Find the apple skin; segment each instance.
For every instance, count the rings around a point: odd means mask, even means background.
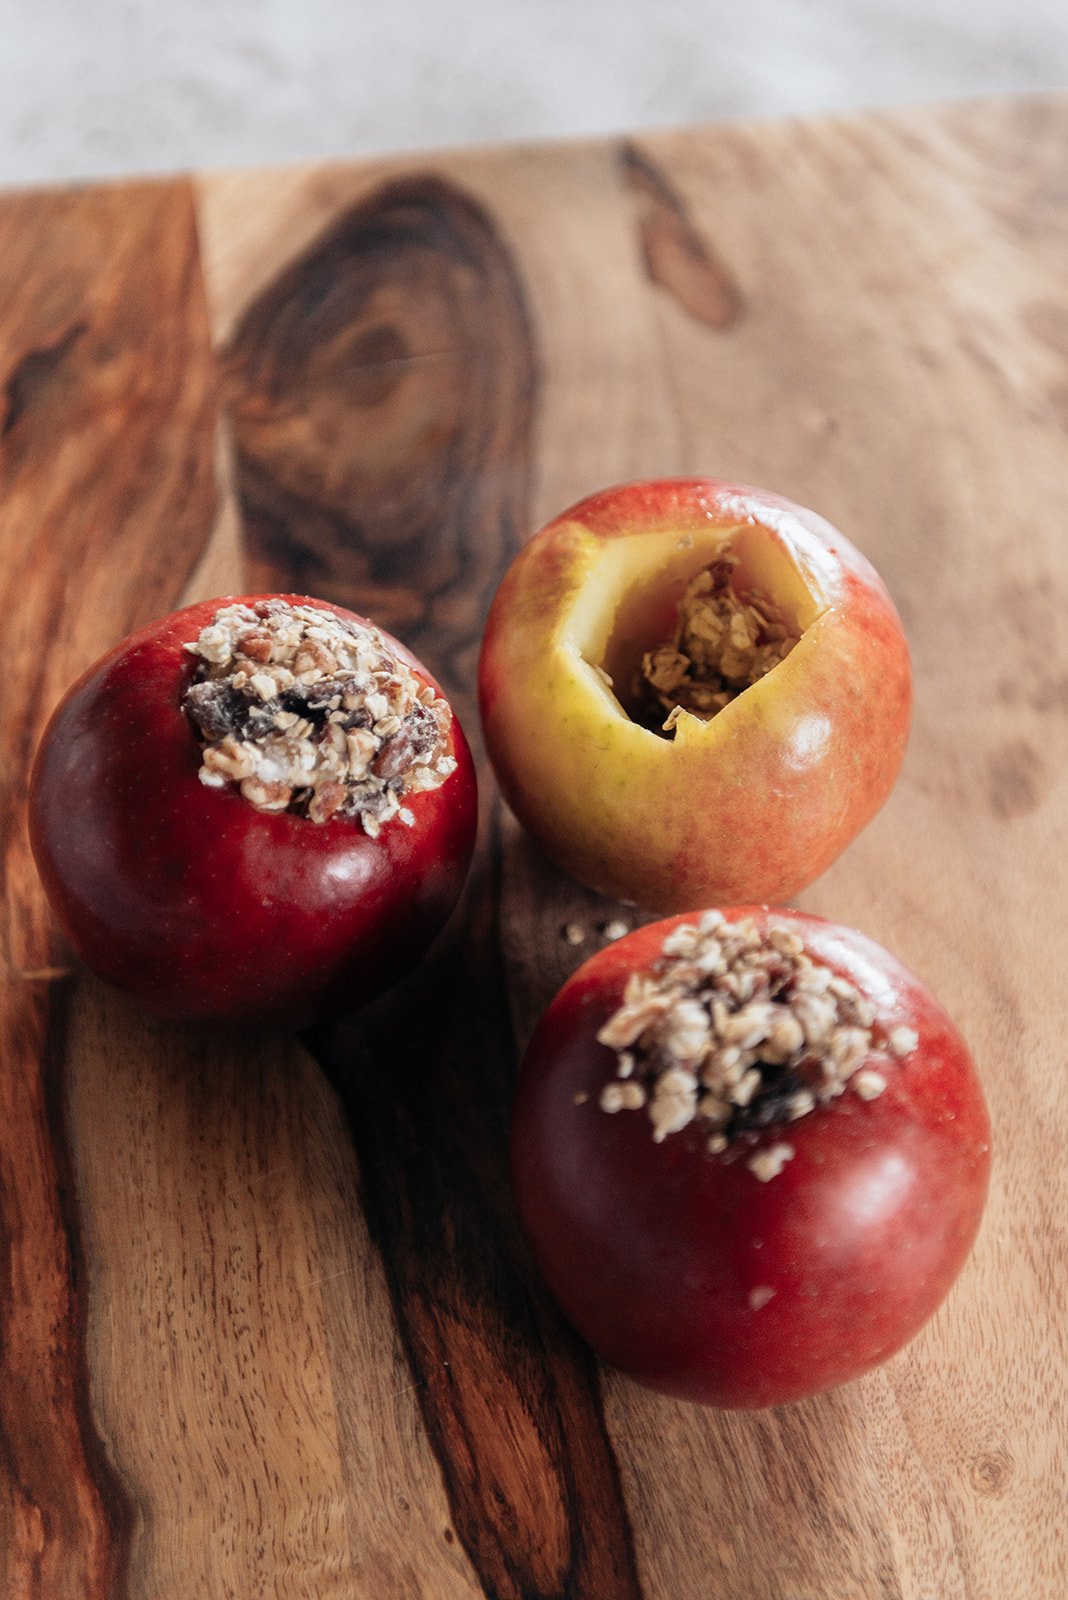
[[[598,1105],[599,1090],[614,1077],[616,1053],[596,1041],[597,1030],[618,1005],[629,972],[655,962],[666,934],[687,917],[649,925],[595,954],[562,988],[535,1031],[521,1071],[513,1118],[512,1168],[521,1219],[536,1263],[569,1319],[602,1359],[655,1390],[725,1408],[755,1408],[793,1401],[853,1379],[898,1351],[935,1312],[959,1272],[977,1232],[988,1188],[991,1134],[984,1099],[965,1043],[934,997],[893,955],[855,931],[795,912],[772,913],[802,937],[810,955],[854,983],[876,1005],[882,1026],[907,1025],[919,1034],[917,1050],[885,1071],[887,1089],[868,1102],[852,1092],[782,1127],[765,1129],[740,1148],[712,1157],[696,1124],[656,1144],[645,1110],[606,1114]],[[782,1140],[796,1151],[777,1176],[763,1183],[746,1166],[747,1155]],[[728,909],[728,921],[751,915],[764,927],[767,908]]]
[[[375,995],[416,962],[447,919],[463,886],[473,847],[478,806],[471,752],[454,715],[448,748],[458,767],[438,788],[405,797],[415,825],[392,821],[372,840],[352,818],[316,823],[295,815],[259,813],[234,789],[207,788],[197,779],[202,750],[179,704],[197,664],[184,648],[232,597],[201,602],[143,628],[99,661],[65,695],[44,733],[30,783],[30,843],[53,911],[77,951],[92,970],[161,1015],[194,1020],[263,1020],[301,1026],[323,1014],[351,1010]],[[249,605],[272,597],[308,605],[351,619],[354,613],[305,596],[255,596],[236,598]],[[415,658],[380,628],[382,640],[424,682],[439,687]]]
[[[876,571],[842,535],[815,514],[761,490],[697,478],[632,484],[595,495],[562,514],[527,544],[502,581],[489,615],[480,662],[480,707],[487,748],[503,794],[517,817],[558,865],[588,887],[651,910],[669,912],[704,904],[783,902],[822,873],[885,802],[900,769],[909,730],[912,694],[908,649],[897,613]],[[574,611],[601,581],[605,560],[627,556],[617,547],[655,535],[667,551],[738,527],[786,555],[801,574],[821,613],[787,659],[706,725],[685,716],[670,741],[630,721],[583,667],[569,632]]]

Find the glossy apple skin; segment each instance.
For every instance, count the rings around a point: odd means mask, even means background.
[[[796,1400],[855,1378],[899,1350],[934,1313],[960,1270],[976,1235],[987,1192],[991,1157],[989,1116],[968,1050],[953,1024],[926,988],[884,949],[852,930],[793,912],[774,914],[797,930],[811,955],[855,983],[876,1005],[883,1026],[905,1024],[920,1034],[917,1051],[885,1071],[889,1087],[868,1103],[852,1092],[788,1125],[763,1131],[737,1152],[712,1157],[694,1124],[656,1145],[646,1111],[602,1112],[598,1092],[614,1076],[616,1053],[596,1042],[596,1031],[618,1005],[628,973],[653,964],[666,933],[686,917],[650,925],[594,955],[559,992],[537,1029],[523,1065],[514,1112],[511,1159],[520,1215],[537,1264],[568,1318],[604,1360],[656,1390],[720,1407],[754,1408]],[[752,1150],[783,1141],[797,1152],[774,1179],[763,1183],[745,1165]],[[738,908],[724,914],[766,921],[766,908]]]
[[[439,788],[405,798],[416,819],[411,828],[394,819],[373,840],[351,819],[317,824],[295,815],[258,813],[234,788],[211,789],[198,781],[201,750],[179,703],[196,665],[184,647],[231,597],[202,602],[143,628],[91,668],[63,698],[44,733],[31,780],[29,813],[32,850],[53,911],[87,966],[161,1015],[198,1020],[260,1019],[301,1026],[322,1014],[353,1009],[383,989],[417,960],[446,921],[462,888],[473,848],[477,810],[476,781],[467,742],[454,715],[448,751],[459,765]],[[437,684],[409,652],[380,628],[383,641],[426,683]],[[354,614],[303,596],[281,596],[348,618]],[[235,597],[250,605],[272,596]]]
[[[785,901],[824,871],[884,803],[900,769],[910,725],[912,694],[910,658],[899,618],[882,581],[864,557],[824,519],[764,491],[703,478],[636,483],[594,495],[559,516],[525,546],[499,588],[487,623],[480,664],[480,707],[487,748],[504,796],[520,821],[563,869],[591,888],[659,912],[677,911],[696,905]],[[822,597],[823,613],[785,662],[691,739],[669,741],[638,727],[587,691],[566,652],[555,648],[567,614],[587,585],[597,584],[596,566],[607,545],[656,533],[666,544],[742,525],[786,549]]]

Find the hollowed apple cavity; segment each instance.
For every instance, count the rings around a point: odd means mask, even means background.
[[[572,639],[601,686],[629,720],[668,739],[684,717],[707,723],[747,690],[774,672],[826,606],[810,574],[805,577],[777,532],[756,523],[700,534],[687,533],[671,541],[662,533],[635,535],[602,546],[570,618]]]

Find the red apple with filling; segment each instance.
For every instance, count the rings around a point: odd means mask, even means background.
[[[489,616],[480,663],[480,706],[488,751],[505,798],[521,822],[559,865],[589,887],[654,910],[675,911],[699,904],[784,901],[822,872],[884,803],[901,766],[911,713],[911,665],[900,621],[883,584],[863,555],[821,517],[764,491],[700,478],[634,484],[591,496],[557,518],[527,544],[503,579]]]
[[[459,723],[427,670],[394,638],[341,608],[295,595],[205,601],[145,627],[104,657],[63,697],[43,736],[31,782],[30,825],[33,853],[54,912],[86,965],[160,1014],[191,1019],[267,1019],[301,1026],[322,1013],[351,1009],[378,993],[418,959],[447,919],[465,880],[476,829],[476,785],[471,757]]]
[[[930,992],[888,952],[855,931],[798,913],[745,908],[655,923],[598,952],[566,983],[538,1025],[523,1066],[514,1111],[511,1158],[520,1213],[536,1262],[569,1319],[604,1360],[658,1391],[724,1407],[758,1407],[793,1401],[856,1377],[898,1350],[932,1316],[958,1273],[977,1233],[990,1175],[990,1127],[981,1090],[964,1040]]]

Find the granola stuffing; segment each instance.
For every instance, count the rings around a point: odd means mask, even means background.
[[[787,656],[798,641],[764,597],[740,597],[730,579],[736,558],[728,553],[694,576],[681,598],[673,638],[643,655],[638,700],[648,712],[649,723],[670,734],[683,709],[707,722],[745,689],[760,679]]]
[[[763,935],[751,917],[730,924],[718,911],[709,911],[695,923],[680,924],[663,941],[661,958],[652,969],[630,974],[621,1004],[598,1031],[597,1039],[617,1052],[616,1075],[601,1090],[599,1104],[605,1112],[645,1109],[656,1142],[691,1126],[700,1130],[711,1153],[720,1154],[740,1142],[751,1149],[763,1129],[782,1128],[850,1091],[866,1102],[884,1093],[896,1062],[916,1050],[919,1035],[908,1027],[879,1030],[873,1005],[847,980],[807,955],[801,938],[786,924],[772,921]],[[796,1152],[787,1141],[754,1149],[746,1164],[761,1182],[772,1181]]]
[[[313,606],[276,599],[247,606],[238,602],[221,608],[185,650],[197,659],[197,670],[181,704],[203,745],[200,781],[209,787],[235,786],[258,811],[294,813],[320,824],[336,816],[356,819],[372,838],[393,818],[411,827],[414,817],[405,797],[440,786],[457,766],[446,750],[450,720],[447,703],[390,652],[376,629]]]

